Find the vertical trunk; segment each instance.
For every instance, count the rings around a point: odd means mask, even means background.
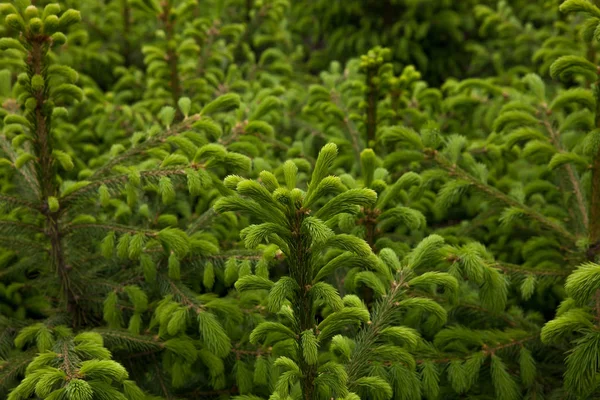
[[[60,227],[58,212],[53,212],[47,208],[48,197],[58,197],[58,187],[55,177],[56,172],[52,153],[53,149],[51,128],[51,111],[44,108],[47,97],[47,89],[42,89],[32,93],[37,103],[33,113],[32,123],[34,132],[32,142],[34,151],[37,158],[36,167],[36,175],[40,189],[40,201],[46,224],[45,234],[50,244],[50,261],[60,281],[61,289],[67,312],[73,317],[73,326],[78,325],[81,315],[78,305],[78,296],[71,286],[69,274],[71,268],[67,265]],[[33,73],[45,77],[44,59],[46,51],[44,37],[32,39],[32,47],[29,54],[28,63]]]
[[[248,25],[251,21],[251,12],[253,5],[252,0],[246,0],[246,22]]]
[[[597,148],[592,163],[592,172],[591,195],[590,207],[589,226],[589,239],[591,248],[597,249],[600,244],[600,148]],[[596,83],[594,89],[597,105],[595,119],[596,127],[600,129],[600,83]],[[592,256],[593,257],[598,251],[596,250]]]
[[[182,91],[178,71],[178,55],[176,51],[172,46],[174,45],[174,23],[169,18],[171,8],[169,3],[164,9],[161,17],[165,29],[167,45],[167,61],[170,73],[169,84],[171,90],[173,105],[176,109],[176,115],[175,120],[179,120],[182,116],[180,111],[177,106],[178,101],[182,95]]]
[[[590,227],[589,236],[591,245],[596,245],[600,244],[600,148],[594,158],[592,166],[592,181],[591,200],[590,215],[589,219],[590,223]]]
[[[303,239],[300,231],[303,218],[303,210],[298,210],[294,230],[297,239],[297,243],[295,251],[296,256],[294,261],[295,265],[290,270],[292,278],[296,280],[300,288],[300,295],[296,302],[294,309],[299,323],[298,342],[298,353],[299,365],[302,372],[301,386],[304,400],[311,400],[316,399],[314,387],[314,383],[317,373],[317,369],[315,365],[309,365],[304,359],[301,340],[301,333],[307,330],[314,329],[315,325],[315,317],[313,313],[313,306],[309,292],[311,287],[312,275],[312,271],[310,263],[309,246]]]
[[[126,67],[131,65],[131,54],[129,38],[130,33],[131,11],[129,5],[128,0],[123,0],[123,31],[124,35],[123,40],[123,55],[125,62]]]
[[[301,382],[304,400],[311,400],[316,399],[314,387],[314,381],[317,373],[316,366],[307,364],[303,355],[300,339],[298,339],[300,361],[300,367],[303,374],[303,377]],[[315,325],[315,321],[312,315],[312,304],[308,292],[308,288],[301,288],[300,307],[300,333],[306,330],[312,329]]]

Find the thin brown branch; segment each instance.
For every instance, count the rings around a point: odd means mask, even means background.
[[[575,173],[571,164],[567,163],[563,167],[567,173],[569,182],[575,195],[578,210],[581,216],[585,231],[587,231],[589,227],[589,216],[580,182],[575,175]],[[558,151],[564,151],[560,138],[560,133],[555,130],[550,122],[546,117],[542,123],[550,136],[552,142]]]
[[[449,172],[453,176],[464,180],[480,191],[501,202],[507,206],[518,208],[525,214],[548,229],[557,233],[559,237],[567,240],[574,245],[577,241],[577,237],[562,226],[551,220],[542,214],[500,191],[496,188],[488,185],[482,182],[478,179],[449,161],[441,154],[436,150],[426,149],[425,153],[441,167]]]

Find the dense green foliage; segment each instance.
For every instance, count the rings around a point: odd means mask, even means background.
[[[236,400],[589,399],[600,398],[600,3],[593,0],[345,0],[13,0],[0,3],[0,399],[115,400],[231,399]]]

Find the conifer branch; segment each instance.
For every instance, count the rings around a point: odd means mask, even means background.
[[[89,223],[83,224],[65,224],[64,235],[70,234],[78,230],[89,229],[94,229],[124,233],[135,234],[139,233],[143,233],[150,237],[156,237],[156,232],[151,230],[145,229],[141,229],[134,227],[125,225],[115,224]]]
[[[560,276],[565,277],[569,275],[572,271],[572,269],[560,270],[547,270],[532,268],[527,268],[522,266],[505,263],[501,263],[497,262],[489,265],[490,267],[497,268],[505,272],[523,274],[527,275],[546,276]]]
[[[39,210],[40,206],[25,200],[19,197],[4,195],[0,195],[0,203],[3,203],[7,205],[25,207],[34,210]]]
[[[356,126],[353,121],[349,117],[349,111],[346,107],[342,102],[342,95],[336,92],[331,92],[331,98],[334,103],[337,107],[341,109],[344,115],[343,122],[344,126],[350,137],[352,147],[354,151],[355,158],[358,166],[360,164],[360,154],[362,150],[360,143],[360,134]]]
[[[36,355],[38,351],[30,351],[20,354],[17,359],[11,357],[11,361],[8,363],[0,363],[0,387],[4,387],[10,380],[14,379],[19,375],[20,375],[25,368],[33,359]]]
[[[193,219],[187,229],[188,236],[196,232],[204,227],[204,225],[210,223],[217,215],[213,208],[209,208],[203,213],[197,217]]]
[[[404,275],[400,275],[398,280],[393,282],[390,290],[378,305],[377,312],[369,325],[363,330],[358,338],[351,358],[345,367],[348,374],[349,389],[353,390],[357,380],[362,376],[362,372],[368,361],[382,328],[390,324],[399,296],[405,291],[404,280]]]
[[[127,66],[131,64],[131,54],[130,35],[132,18],[131,13],[131,8],[128,0],[121,0],[122,8],[123,30],[123,34],[122,38],[123,42],[122,54],[125,61],[125,65]]]
[[[201,53],[198,58],[197,71],[199,76],[205,73],[205,66],[209,58],[210,58],[212,45],[219,32],[217,21],[213,21],[213,25],[211,27],[208,31],[208,35],[206,42],[202,43],[197,37],[196,42],[201,49]],[[198,7],[195,11],[200,11],[201,6],[199,4]]]
[[[479,352],[486,356],[494,355],[497,352],[515,347],[522,347],[526,343],[535,340],[539,339],[540,335],[539,333],[534,335],[528,336],[523,339],[515,340],[495,346],[489,346],[486,344],[484,344]],[[449,355],[444,357],[429,359],[416,359],[417,364],[422,364],[426,362],[432,362],[438,364],[446,364],[453,361],[464,361],[474,353],[470,353],[470,354],[462,356],[455,356]]]
[[[45,86],[49,83],[48,68],[48,51],[52,40],[50,36],[43,34],[34,34],[31,30],[23,33],[30,47],[27,52],[28,80],[39,82],[36,86],[32,86],[31,98],[33,103],[32,109],[28,116],[29,122],[32,128],[32,144],[36,159],[35,165],[37,185],[40,189],[39,194],[40,204],[47,205],[49,198],[58,198],[57,170],[53,156],[54,144],[51,127],[52,109],[47,103],[50,99],[50,92]],[[71,286],[69,275],[70,266],[66,263],[64,246],[59,221],[59,213],[50,206],[42,207],[41,211],[46,221],[46,227],[45,234],[50,243],[50,256],[52,265],[60,279],[61,288],[66,304],[67,312],[72,315],[74,324],[78,325],[81,311],[78,305],[78,295]],[[74,17],[73,22],[80,19],[78,12]]]
[[[499,313],[492,311],[486,308],[475,304],[471,304],[464,302],[457,303],[457,307],[469,308],[483,313],[498,317],[504,321],[508,326],[512,327],[516,327],[517,325],[505,312]]]
[[[190,296],[186,294],[182,288],[180,288],[178,284],[172,280],[167,278],[168,283],[172,291],[181,302],[188,307],[193,310],[197,314],[201,314],[199,313],[205,312],[205,307],[196,300]]]
[[[158,365],[158,359],[157,361],[155,355],[153,355],[154,361],[154,365],[159,382],[164,396],[165,396],[166,400],[170,400],[171,398],[170,394],[166,387],[165,383],[162,377],[162,373]]]
[[[4,220],[0,219],[0,231],[5,231],[3,230],[12,231],[17,228],[21,228],[25,231],[33,232],[38,233],[42,233],[44,230],[38,226],[33,224],[18,221],[8,220]]]
[[[28,164],[17,169],[19,173],[28,184],[29,188],[33,191],[33,195],[39,199],[40,193],[40,189],[35,177],[31,166],[32,165]],[[0,147],[2,150],[8,157],[13,164],[17,161],[18,156],[5,136],[0,136]]]
[[[592,247],[600,244],[600,146],[597,146],[595,154],[593,155],[592,170],[590,204],[590,213],[589,240]],[[596,82],[594,85],[594,94],[596,102],[595,119],[595,124],[596,128],[600,128],[600,82]],[[593,255],[597,254],[596,250]]]
[[[589,216],[581,185],[578,178],[575,175],[573,167],[569,162],[563,166],[567,173],[569,181],[572,187],[573,192],[575,195],[577,205],[584,227],[585,231],[587,231],[589,227]],[[560,152],[564,151],[560,138],[560,134],[553,127],[548,118],[545,116],[542,122],[550,137],[552,142],[558,151]],[[543,113],[546,116],[548,115],[549,110],[546,106]]]
[[[58,356],[63,359],[62,360],[62,365],[61,369],[65,371],[67,375],[67,379],[72,379],[75,371],[75,368],[72,361],[70,359],[70,352],[67,343],[63,343],[62,347],[62,351]]]
[[[271,348],[265,350],[261,349],[253,350],[242,350],[233,348],[232,347],[231,352],[235,354],[237,358],[238,358],[243,355],[249,355],[257,357],[267,354],[271,354]]]
[[[495,199],[508,206],[519,208],[527,215],[545,227],[555,232],[562,238],[566,239],[573,244],[578,240],[575,236],[563,227],[552,221],[540,213],[505,194],[499,190],[482,182],[478,179],[454,164],[450,162],[436,150],[426,149],[425,151],[426,155],[435,161],[439,166],[448,171],[450,175],[464,180],[475,187],[478,190],[489,195]]]
[[[98,179],[108,172],[114,167],[137,156],[144,154],[145,151],[153,147],[162,143],[168,137],[177,135],[187,130],[191,129],[193,123],[201,119],[199,113],[188,117],[182,121],[169,128],[164,131],[149,138],[144,142],[130,148],[112,159],[94,172],[89,179],[94,181]]]
[[[110,343],[117,346],[121,343],[135,343],[138,349],[144,349],[144,351],[155,349],[157,351],[164,349],[164,343],[160,342],[158,336],[153,336],[133,335],[128,332],[122,331],[103,329],[95,330],[102,335],[105,339],[110,341]]]
[[[461,301],[454,306],[455,308],[459,307],[471,309],[491,316],[502,320],[511,327],[516,327],[517,324],[509,313],[503,312],[494,311],[479,305]],[[437,296],[432,294],[419,291],[412,291],[407,294],[410,297],[426,297],[441,302],[445,300],[441,296]]]
[[[173,104],[176,105],[182,95],[182,91],[178,68],[179,58],[175,48],[173,48],[175,41],[175,34],[174,30],[175,26],[175,22],[171,17],[172,6],[171,5],[171,1],[165,1],[163,4],[162,11],[159,17],[165,30],[166,36],[166,60],[169,67],[169,75],[170,83],[169,83],[171,91]],[[177,110],[177,119],[181,118],[181,114],[180,110]]]
[[[91,182],[85,186],[70,193],[66,196],[61,198],[61,204],[65,210],[69,208],[67,207],[72,205],[79,199],[96,191],[100,186],[105,185],[109,186],[117,184],[124,184],[129,180],[129,176],[125,174],[122,174]],[[149,170],[140,172],[140,177],[145,178],[158,178],[168,176],[186,176],[186,169],[171,168],[169,169],[161,169]],[[203,166],[199,165],[192,165],[189,167],[197,169],[203,169]]]

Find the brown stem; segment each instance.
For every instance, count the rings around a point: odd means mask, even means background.
[[[579,181],[575,175],[575,173],[571,164],[565,164],[564,168],[567,173],[569,182],[572,187],[572,190],[575,195],[578,210],[579,210],[585,231],[588,230],[589,223],[588,212],[584,198],[583,191]],[[558,151],[563,151],[562,144],[560,140],[560,134],[553,127],[549,120],[545,117],[543,124],[550,136],[552,142]]]
[[[50,241],[51,245],[51,258],[61,282],[61,287],[66,303],[67,311],[73,318],[73,326],[79,326],[82,317],[78,305],[78,300],[80,296],[75,290],[70,280],[69,273],[72,267],[66,262],[59,222],[57,213],[50,213],[46,216],[48,225],[46,234]]]
[[[488,265],[494,268],[497,268],[507,273],[515,273],[527,275],[546,276],[567,276],[571,273],[571,269],[563,270],[538,270],[534,268],[530,269],[526,268],[520,266],[507,263],[495,263]]]
[[[589,231],[590,241],[593,244],[600,242],[600,148],[595,156],[592,167],[592,186],[591,199],[590,222],[590,227]]]
[[[316,324],[313,310],[313,306],[309,291],[310,291],[312,279],[312,272],[309,253],[310,247],[301,233],[301,229],[303,218],[306,212],[300,208],[296,213],[292,234],[296,239],[295,247],[292,251],[293,257],[290,264],[290,275],[298,284],[300,288],[300,293],[294,304],[294,312],[299,320],[299,331],[297,332],[298,352],[298,358],[300,362],[300,368],[302,372],[301,385],[304,400],[315,400],[317,396],[314,385],[317,374],[317,370],[316,365],[311,365],[306,362],[303,355],[301,336],[302,332],[309,330],[313,330]]]
[[[177,135],[189,129],[192,129],[193,123],[194,123],[201,119],[199,114],[195,114],[190,116],[183,121],[167,129],[163,132],[153,136],[142,143],[132,147],[113,158],[95,171],[88,179],[92,180],[100,178],[101,176],[110,172],[113,167],[123,162],[128,161],[134,158],[145,154],[145,151],[161,143],[164,143],[168,137]]]
[[[130,35],[131,11],[128,0],[122,0],[123,10],[123,54],[125,61],[125,65],[128,66],[131,64],[130,44],[129,39]]]
[[[165,383],[162,376],[162,373],[159,367],[158,360],[157,360],[155,355],[153,355],[154,362],[156,373],[156,375],[158,379],[163,393],[166,399],[169,400],[171,399],[169,392],[166,387]]]
[[[378,237],[379,230],[377,229],[378,218],[381,213],[381,210],[375,209],[365,208],[363,211],[364,216],[358,220],[358,224],[363,225],[365,229],[365,240],[369,245],[374,253],[376,250],[375,244]]]
[[[523,346],[527,342],[535,340],[540,336],[537,334],[535,335],[529,336],[520,340],[512,341],[507,343],[492,347],[490,347],[484,344],[481,351],[485,356],[488,356],[494,354],[498,351],[509,348],[517,346]],[[436,359],[426,359],[416,360],[417,364],[422,364],[426,362],[432,362],[438,364],[445,364],[457,360],[464,360],[468,358],[471,354],[466,355],[468,356],[454,356],[444,357]]]
[[[169,20],[171,9],[170,2],[167,2],[161,15],[161,19],[165,29],[167,46],[167,61],[170,72],[170,85],[173,102],[173,105],[176,105],[182,94],[182,92],[178,70],[178,56],[172,45],[174,41],[174,22]],[[177,112],[176,119],[181,118],[181,113],[177,107]]]
[[[404,277],[401,275],[398,281],[393,281],[391,289],[379,304],[376,315],[372,322],[363,330],[357,340],[357,343],[350,360],[346,367],[348,375],[349,389],[354,390],[354,382],[362,376],[367,361],[380,334],[382,328],[389,324],[395,311],[395,307],[399,297],[403,292]]]
[[[71,379],[75,377],[74,375],[75,373],[75,368],[73,364],[69,358],[69,349],[67,345],[68,344],[63,344],[62,349],[62,354],[61,354],[63,361],[62,369],[63,369],[67,376],[67,379]]]
[[[596,291],[595,298],[595,304],[596,320],[599,322],[596,324],[600,326],[600,289]]]
[[[69,272],[71,268],[66,261],[59,221],[59,213],[51,212],[46,205],[50,196],[58,197],[58,185],[56,179],[56,169],[52,153],[53,149],[51,127],[51,113],[46,104],[48,97],[48,89],[39,89],[32,93],[36,101],[36,106],[30,118],[34,129],[33,148],[37,157],[36,170],[36,175],[40,189],[40,204],[42,204],[42,212],[45,216],[46,228],[45,234],[50,243],[50,256],[52,265],[60,280],[62,293],[66,304],[66,311],[73,316],[73,323],[76,327],[80,321],[81,314],[77,303],[78,295],[74,290],[70,281]],[[27,61],[32,73],[42,76],[47,83],[46,70],[44,66],[46,54],[48,50],[47,45],[49,38],[42,35],[33,35],[28,38],[32,44]]]
[[[251,0],[246,0],[246,22],[249,24],[251,21],[251,12],[253,5],[253,1]]]
[[[576,244],[577,237],[563,227],[532,208],[525,205],[494,187],[488,185],[484,183],[448,160],[436,150],[431,150],[427,149],[425,152],[427,156],[434,160],[440,167],[448,171],[451,175],[467,182],[481,192],[486,194],[507,206],[514,207],[521,210],[528,216],[539,223],[539,224],[556,233],[562,238],[568,241],[572,244]],[[599,186],[599,193],[600,195],[600,183]],[[600,206],[600,199],[598,201]]]
[[[600,244],[600,146],[596,151],[592,165],[592,174],[590,212],[589,239],[591,246],[593,247]],[[598,81],[594,86],[596,101],[596,108],[595,123],[596,127],[600,127],[600,84]],[[598,251],[596,250],[591,255],[592,261]]]
[[[37,103],[33,115],[33,121],[35,130],[35,134],[32,142],[37,158],[37,177],[41,191],[41,197],[42,203],[46,202],[47,197],[55,195],[57,190],[54,177],[54,168],[52,156],[52,150],[50,126],[51,115],[48,111],[44,110],[44,104],[47,99],[45,90],[41,89],[33,93]],[[44,47],[45,38],[36,37],[32,39],[32,47],[29,54],[28,62],[31,67],[33,74],[45,75],[43,69],[45,52]]]

